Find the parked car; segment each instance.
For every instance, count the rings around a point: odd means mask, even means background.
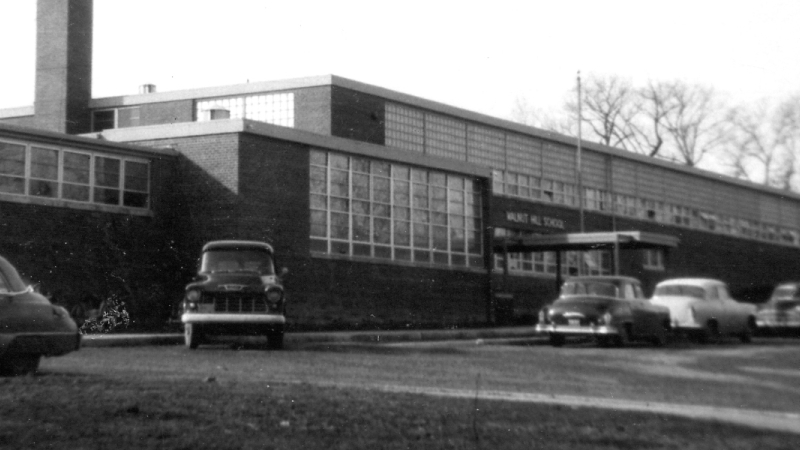
[[[636,278],[617,276],[582,276],[568,278],[562,285],[559,298],[540,311],[536,331],[549,336],[550,345],[561,347],[569,336],[590,336],[595,338],[598,344],[605,346],[614,343],[623,346],[634,340],[648,340],[655,345],[663,345],[669,332],[669,310],[665,307],[652,305],[645,296],[640,282]]]
[[[0,375],[19,375],[36,372],[42,356],[53,356],[62,355],[79,349],[81,336],[76,324],[64,308],[53,304],[44,296],[34,291],[32,287],[25,284],[12,264],[4,258],[0,256]]]
[[[755,305],[738,302],[730,296],[727,285],[720,280],[703,278],[679,278],[662,281],[656,285],[651,301],[654,305],[661,305],[670,309],[671,323],[673,329],[698,338],[703,342],[725,335],[730,336],[738,336],[742,342],[750,342],[756,324],[755,319],[756,309]]]
[[[786,331],[791,330],[800,331],[800,282],[787,282],[779,284],[775,287],[769,300],[765,303],[758,306],[756,317],[756,324],[759,329],[774,331]]]
[[[285,268],[279,276],[275,271],[273,248],[265,242],[228,240],[208,242],[203,248],[199,271],[194,281],[186,286],[182,309],[181,321],[184,325],[185,344],[193,350],[213,336],[227,335],[240,336],[252,335],[266,336],[268,345],[272,348],[281,348],[283,344],[285,321],[285,295],[281,278],[287,273]]]

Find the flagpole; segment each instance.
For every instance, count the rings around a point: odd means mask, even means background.
[[[584,217],[584,205],[582,179],[582,99],[581,82],[580,71],[577,71],[577,78],[578,110],[578,133],[577,148],[576,167],[577,189],[577,195],[579,204],[580,226],[580,231],[581,233],[585,232]]]

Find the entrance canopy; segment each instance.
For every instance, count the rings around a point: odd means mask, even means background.
[[[554,251],[581,251],[611,249],[624,249],[675,248],[679,242],[679,238],[669,235],[637,231],[622,231],[620,232],[608,232],[574,233],[539,235],[515,238],[502,237],[494,239],[493,248],[494,253],[504,253]]]
[[[619,250],[630,250],[664,248],[675,248],[680,240],[675,236],[639,231],[622,231],[614,232],[573,233],[540,235],[513,238],[503,237],[495,238],[493,242],[493,252],[504,254],[504,276],[508,274],[507,253],[520,253],[550,251],[556,252],[557,276],[557,286],[561,285],[561,266],[560,251],[571,251],[609,250],[613,251],[614,274],[619,276]]]

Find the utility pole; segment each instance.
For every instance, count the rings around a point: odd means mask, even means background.
[[[580,224],[580,232],[585,233],[584,214],[584,197],[582,181],[582,95],[580,71],[578,71],[577,76],[578,112],[578,134],[577,147],[576,168],[577,190],[577,196],[579,204]]]

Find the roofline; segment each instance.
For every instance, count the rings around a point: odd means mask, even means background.
[[[104,140],[99,136],[78,136],[4,123],[0,122],[0,135],[15,139],[39,142],[52,145],[67,146],[77,146],[94,150],[107,151],[111,149],[121,153],[132,154],[139,156],[145,155],[149,157],[164,158],[173,158],[178,156],[178,152],[173,149],[165,148],[156,148]]]
[[[101,98],[90,100],[91,109],[132,106],[142,104],[216,97],[222,97],[252,93],[324,86],[336,86],[357,91],[436,112],[446,114],[477,123],[493,126],[506,130],[554,142],[577,147],[578,138],[475,112],[419,97],[334,75],[323,75],[291,79],[246,83],[242,84],[164,92]],[[582,139],[581,144],[583,149],[655,166],[750,189],[800,200],[800,194],[735,178],[730,176],[695,167],[690,167]]]
[[[34,108],[31,104],[30,106],[22,106],[18,107],[4,108],[0,109],[0,119],[5,119],[25,117],[29,117],[34,116]]]
[[[397,149],[388,150],[385,146],[315,133],[246,119],[225,119],[200,122],[189,122],[139,127],[108,129],[100,133],[94,133],[83,136],[94,136],[101,135],[106,139],[112,141],[130,142],[236,133],[244,133],[268,137],[291,142],[298,142],[304,145],[397,162],[417,166],[423,166],[487,179],[491,177],[491,169],[478,165],[452,159],[423,155],[419,153]]]

